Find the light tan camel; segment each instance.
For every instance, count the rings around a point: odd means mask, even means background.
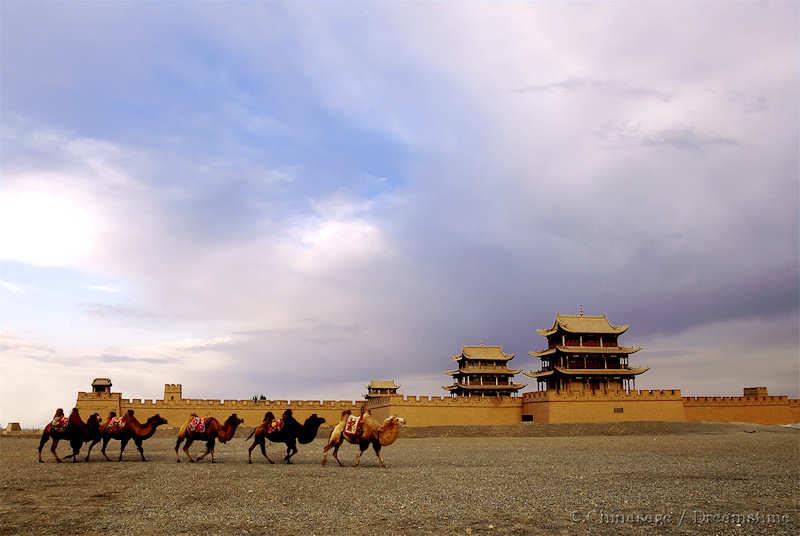
[[[395,442],[399,434],[400,426],[405,424],[403,417],[390,416],[381,423],[374,418],[368,411],[364,411],[360,429],[354,434],[345,434],[345,424],[351,412],[347,410],[342,413],[340,421],[332,430],[328,442],[323,450],[324,455],[321,463],[326,466],[328,453],[331,449],[334,457],[339,465],[343,465],[338,457],[338,450],[344,441],[358,445],[359,449],[355,459],[355,466],[359,466],[361,455],[371,444],[377,456],[381,467],[386,467],[381,454],[381,448]]]

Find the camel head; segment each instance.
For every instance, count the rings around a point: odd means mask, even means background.
[[[155,427],[167,424],[167,420],[163,418],[158,414],[152,416],[147,419],[146,423],[151,425]]]
[[[386,425],[390,424],[399,426],[407,424],[406,423],[405,418],[392,415],[391,416],[387,418],[384,422],[385,426]]]
[[[312,425],[318,427],[322,424],[326,422],[326,419],[322,418],[323,417],[318,417],[316,413],[315,413],[308,417],[305,421],[304,425],[308,426]]]
[[[234,428],[238,427],[239,425],[244,423],[244,419],[239,418],[236,413],[234,413],[230,416],[229,416],[225,422],[225,424]]]

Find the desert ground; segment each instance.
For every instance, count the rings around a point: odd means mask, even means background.
[[[173,431],[164,430],[144,444],[148,462],[141,462],[130,444],[123,463],[102,461],[97,449],[91,462],[56,464],[47,450],[44,464],[36,463],[36,437],[0,437],[0,534],[222,534],[226,535],[427,534],[796,534],[800,531],[800,431],[774,426],[743,425],[630,423],[610,425],[536,425],[492,428],[438,429],[407,429],[398,441],[384,450],[387,468],[380,468],[372,451],[364,454],[362,467],[352,467],[355,446],[342,446],[341,457],[348,467],[320,466],[323,439],[301,446],[294,465],[268,464],[254,451],[254,464],[247,465],[246,430],[240,430],[231,443],[217,446],[217,463],[175,464]],[[282,450],[280,445],[270,445],[274,459]],[[115,459],[119,446],[114,442],[108,450]],[[66,444],[58,452],[67,454]]]

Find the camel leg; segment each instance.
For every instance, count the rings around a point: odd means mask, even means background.
[[[142,462],[146,461],[143,451],[142,440],[137,438],[134,438],[134,442],[137,449],[140,454],[141,460]]]
[[[51,452],[56,459],[57,463],[61,463],[62,459],[57,455],[56,450],[59,440],[59,439],[54,437],[51,446]]]
[[[119,457],[118,461],[122,461],[123,457],[123,453],[126,446],[130,438],[126,437],[121,439],[121,444]]]
[[[383,459],[381,455],[381,449],[382,447],[379,441],[376,440],[372,442],[372,444],[373,448],[377,457],[378,457],[379,461],[381,467],[385,467],[385,464]]]
[[[363,442],[359,442],[358,447],[359,445],[359,450],[357,454],[356,455],[355,462],[355,466],[359,466],[360,464],[360,459],[363,453],[369,446],[369,442],[365,442],[361,441]]]
[[[292,439],[286,442],[287,448],[287,453],[284,459],[285,463],[292,464],[291,457],[298,452],[295,440]]]
[[[183,450],[187,457],[188,457],[190,462],[193,463],[196,461],[191,455],[189,451],[189,448],[191,444],[192,444],[194,440],[190,437],[191,438],[187,438],[186,442],[183,448]]]
[[[329,439],[327,443],[323,448],[323,457],[321,463],[322,466],[326,466],[327,462],[328,453],[335,443],[334,439],[335,427],[329,436]]]
[[[248,449],[248,464],[252,464],[252,451],[256,446],[256,441],[254,441],[250,446]]]
[[[214,452],[213,454],[214,446],[214,438],[210,438],[206,444],[206,451],[200,456],[195,460],[199,462],[207,456],[207,455],[211,454],[212,459],[212,463],[214,463]]]
[[[43,459],[42,458],[42,450],[44,446],[50,438],[50,436],[47,432],[43,432],[38,449],[38,462],[40,463],[44,463]]]
[[[179,452],[179,448],[181,444],[184,440],[184,438],[179,435],[176,441],[175,448],[174,448],[176,455],[176,463],[180,463]]]
[[[90,455],[92,450],[94,446],[100,442],[100,439],[94,439],[89,445],[87,454],[85,460],[87,462],[89,462]]]
[[[340,448],[343,443],[341,442],[340,442],[335,445],[332,453],[339,466],[344,466],[338,456],[339,447]]]
[[[75,441],[77,442],[70,441],[71,448],[73,449],[73,454],[72,452],[71,458],[73,463],[77,463],[78,461],[78,457],[80,449],[83,443],[82,441]]]
[[[101,452],[107,461],[111,461],[106,452],[107,446],[109,444],[110,440],[110,436],[104,436],[102,441]]]
[[[274,462],[267,454],[267,444],[266,439],[265,439],[261,442],[260,447],[262,454],[267,460],[270,464],[274,464]]]

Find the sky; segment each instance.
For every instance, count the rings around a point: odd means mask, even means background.
[[[798,283],[800,64],[800,5],[796,2],[404,2],[72,3],[6,1],[0,5],[0,422],[39,426],[102,376],[127,398],[161,398],[164,383],[182,383],[185,397],[239,399],[262,393],[273,399],[359,399],[370,378],[394,378],[406,394],[444,395],[451,356],[468,344],[502,345],[517,369],[538,370],[539,362],[526,354],[547,344],[534,330],[552,325],[555,314],[606,314],[612,323],[632,325],[621,341],[643,347],[630,364],[652,368],[637,380],[638,388],[678,388],[687,395],[738,395],[743,386],[764,385],[774,394],[800,395]]]

